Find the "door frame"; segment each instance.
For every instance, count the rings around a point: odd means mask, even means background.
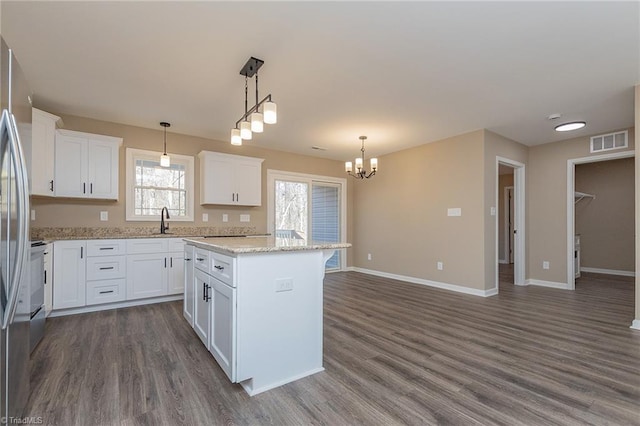
[[[571,290],[575,290],[575,265],[574,261],[575,241],[575,195],[575,166],[579,164],[583,164],[635,157],[635,150],[628,150],[619,152],[571,159],[567,160],[567,289]]]
[[[511,227],[509,226],[510,220],[510,215],[508,215],[510,205],[509,194],[510,191],[513,195],[515,193],[514,186],[505,186],[504,189],[504,225],[504,244],[505,250],[511,247],[511,231],[510,233]],[[505,252],[505,259],[498,259],[500,260],[504,260],[504,263],[508,264],[512,263],[513,254],[513,250],[509,252]],[[515,199],[514,201],[514,211],[515,209]]]
[[[347,241],[347,179],[334,177],[270,169],[267,169],[267,232],[273,235],[275,231],[274,229],[274,184],[277,179],[309,183],[309,199],[311,196],[311,191],[313,182],[323,182],[340,185],[340,216],[341,221],[340,226],[340,237],[341,241]],[[340,268],[331,270],[326,272],[346,271],[346,250],[339,250],[340,256]],[[308,227],[311,227],[311,222]]]
[[[514,229],[515,233],[514,238],[514,284],[521,286],[526,285],[525,278],[526,269],[525,267],[526,251],[525,202],[526,198],[525,189],[525,164],[514,160],[499,156],[496,156],[495,171],[495,194],[496,206],[498,201],[499,181],[499,165],[501,164],[514,168]],[[499,216],[496,211],[495,218],[495,289],[497,292],[499,288],[499,235],[498,231],[499,227],[498,218]]]

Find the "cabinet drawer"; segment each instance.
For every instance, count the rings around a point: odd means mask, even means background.
[[[204,249],[196,248],[194,255],[194,267],[208,274],[210,273],[209,264],[209,260],[210,252]]]
[[[184,250],[185,243],[183,239],[170,239],[168,242],[168,251],[171,252],[183,252]]]
[[[126,256],[104,256],[102,257],[91,257],[87,258],[87,264],[86,280],[105,280],[119,278],[125,278],[126,274]]]
[[[87,242],[87,257],[103,256],[107,256],[124,255],[126,251],[126,240],[91,240]]]
[[[123,301],[125,300],[126,279],[115,279],[113,280],[104,280],[87,282],[86,304],[91,305],[114,302]]]
[[[220,254],[211,252],[210,255],[210,274],[216,278],[232,287],[235,287],[235,283],[233,279],[233,264],[234,259],[230,257]]]
[[[168,242],[166,238],[154,238],[152,239],[141,239],[127,240],[127,253],[130,254],[158,253],[167,253]]]

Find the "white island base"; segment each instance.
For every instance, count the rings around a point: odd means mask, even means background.
[[[251,396],[324,370],[323,365],[323,284],[325,264],[336,249],[313,246],[302,248],[252,252],[246,247],[238,248],[243,253],[231,252],[234,243],[225,238],[223,247],[210,240],[187,240],[187,259],[192,249],[195,268],[195,287],[194,328],[232,382],[241,384],[247,393]],[[201,324],[205,319],[203,309],[207,309],[209,314],[209,336],[204,338],[204,326],[197,326],[199,316]],[[185,317],[189,320],[188,310],[189,296],[185,291]],[[208,275],[203,274],[208,268]]]

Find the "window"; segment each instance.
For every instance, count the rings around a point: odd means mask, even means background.
[[[159,160],[161,153],[128,148],[126,152],[126,184],[127,188],[126,207],[126,217],[128,221],[158,220],[163,207],[167,207],[172,221],[193,221],[193,189],[194,161],[193,157],[171,154],[171,167],[160,167]]]

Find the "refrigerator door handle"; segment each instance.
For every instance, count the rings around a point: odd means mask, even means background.
[[[9,150],[16,175],[17,226],[18,232],[15,266],[11,277],[6,309],[4,310],[2,320],[2,329],[6,329],[13,320],[17,304],[18,293],[23,274],[23,270],[27,262],[28,252],[26,248],[28,225],[27,219],[28,199],[28,187],[24,157],[17,130],[17,127],[14,116],[7,110],[3,110],[0,122],[0,137],[9,139]]]

